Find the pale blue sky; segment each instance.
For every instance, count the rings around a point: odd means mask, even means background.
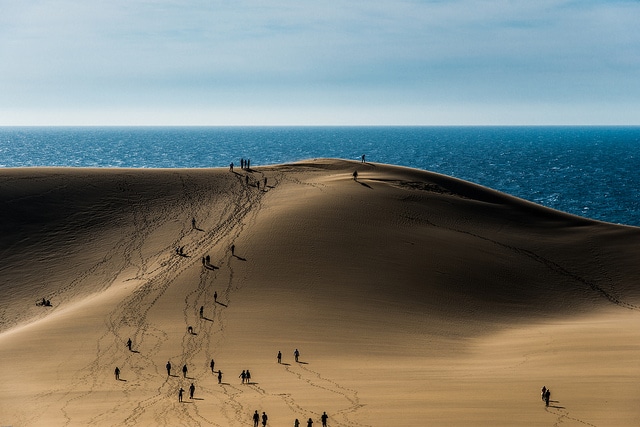
[[[224,0],[0,0],[0,125],[335,125],[577,124],[640,124],[640,0],[489,0],[339,1],[274,0],[266,1]]]

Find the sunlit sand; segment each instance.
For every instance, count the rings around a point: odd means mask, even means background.
[[[306,426],[309,418],[319,427],[325,410],[329,426],[640,426],[640,229],[597,222],[561,213],[473,184],[423,171],[379,164],[324,159],[242,170],[212,169],[156,170],[39,168],[0,170],[2,262],[0,266],[0,425],[25,426],[197,426],[251,426],[254,412],[268,414],[268,426]],[[549,407],[540,398],[542,385],[551,389]],[[252,379],[243,385],[239,373],[250,369]],[[52,307],[39,305],[44,297]],[[186,390],[180,403],[178,389]]]

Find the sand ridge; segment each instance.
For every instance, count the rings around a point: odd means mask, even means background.
[[[0,352],[7,368],[0,386],[0,425],[250,425],[254,410],[269,414],[269,425],[292,425],[296,417],[303,424],[327,411],[330,426],[489,425],[638,425],[638,366],[633,361],[637,351],[639,298],[638,229],[586,220],[560,213],[475,185],[436,174],[393,166],[318,158],[292,164],[255,167],[251,171],[214,169],[156,170],[34,169],[6,170],[0,176],[0,199],[10,208],[3,211],[3,250]],[[546,409],[535,394],[544,383],[553,390],[552,405]],[[195,397],[178,403],[177,389],[187,390],[192,382],[196,387]],[[254,373],[251,384],[242,384],[237,376],[246,368]],[[50,297],[53,308],[35,307],[35,300]],[[301,348],[301,363],[293,362],[293,349]],[[123,381],[115,381],[112,370],[118,365]],[[34,268],[33,259],[45,260],[46,268]],[[166,376],[166,361],[171,361],[175,374]],[[604,399],[584,390],[606,390]],[[282,365],[274,359],[279,349],[284,354]],[[189,369],[185,379],[179,369],[186,364]],[[217,370],[223,370],[222,384],[218,384]],[[132,338],[132,352],[124,344]],[[215,358],[215,374],[208,365]]]

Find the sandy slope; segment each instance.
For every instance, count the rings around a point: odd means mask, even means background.
[[[304,427],[310,416],[319,427],[321,413],[327,411],[330,426],[482,426],[549,425],[636,426],[640,424],[640,286],[640,230],[585,220],[550,210],[481,187],[435,174],[391,166],[332,160],[317,160],[244,171],[196,170],[8,169],[0,172],[2,262],[0,272],[0,355],[3,365],[0,387],[0,425],[185,425],[248,426],[255,410],[269,414],[269,426],[292,426],[296,417]],[[195,398],[178,403],[177,391],[195,384]],[[551,406],[546,408],[538,396],[542,384],[552,388]],[[223,374],[222,385],[208,367],[212,357]],[[243,369],[251,369],[252,383],[242,385],[238,376]],[[36,299],[51,298],[52,308],[36,307]],[[295,347],[301,351],[301,364],[292,360]],[[174,375],[167,377],[166,362],[171,361]],[[115,381],[113,370],[118,365],[122,381]],[[278,350],[283,352],[283,364],[275,363]],[[211,255],[211,265],[203,266],[204,255]],[[124,346],[129,337],[133,342],[132,352]],[[187,379],[179,370],[186,363]],[[358,169],[358,182],[350,175]]]

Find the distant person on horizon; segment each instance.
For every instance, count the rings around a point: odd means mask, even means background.
[[[232,161],[230,164],[230,171],[233,172],[234,164]]]
[[[361,163],[365,163],[365,154],[362,154],[361,159]]]

